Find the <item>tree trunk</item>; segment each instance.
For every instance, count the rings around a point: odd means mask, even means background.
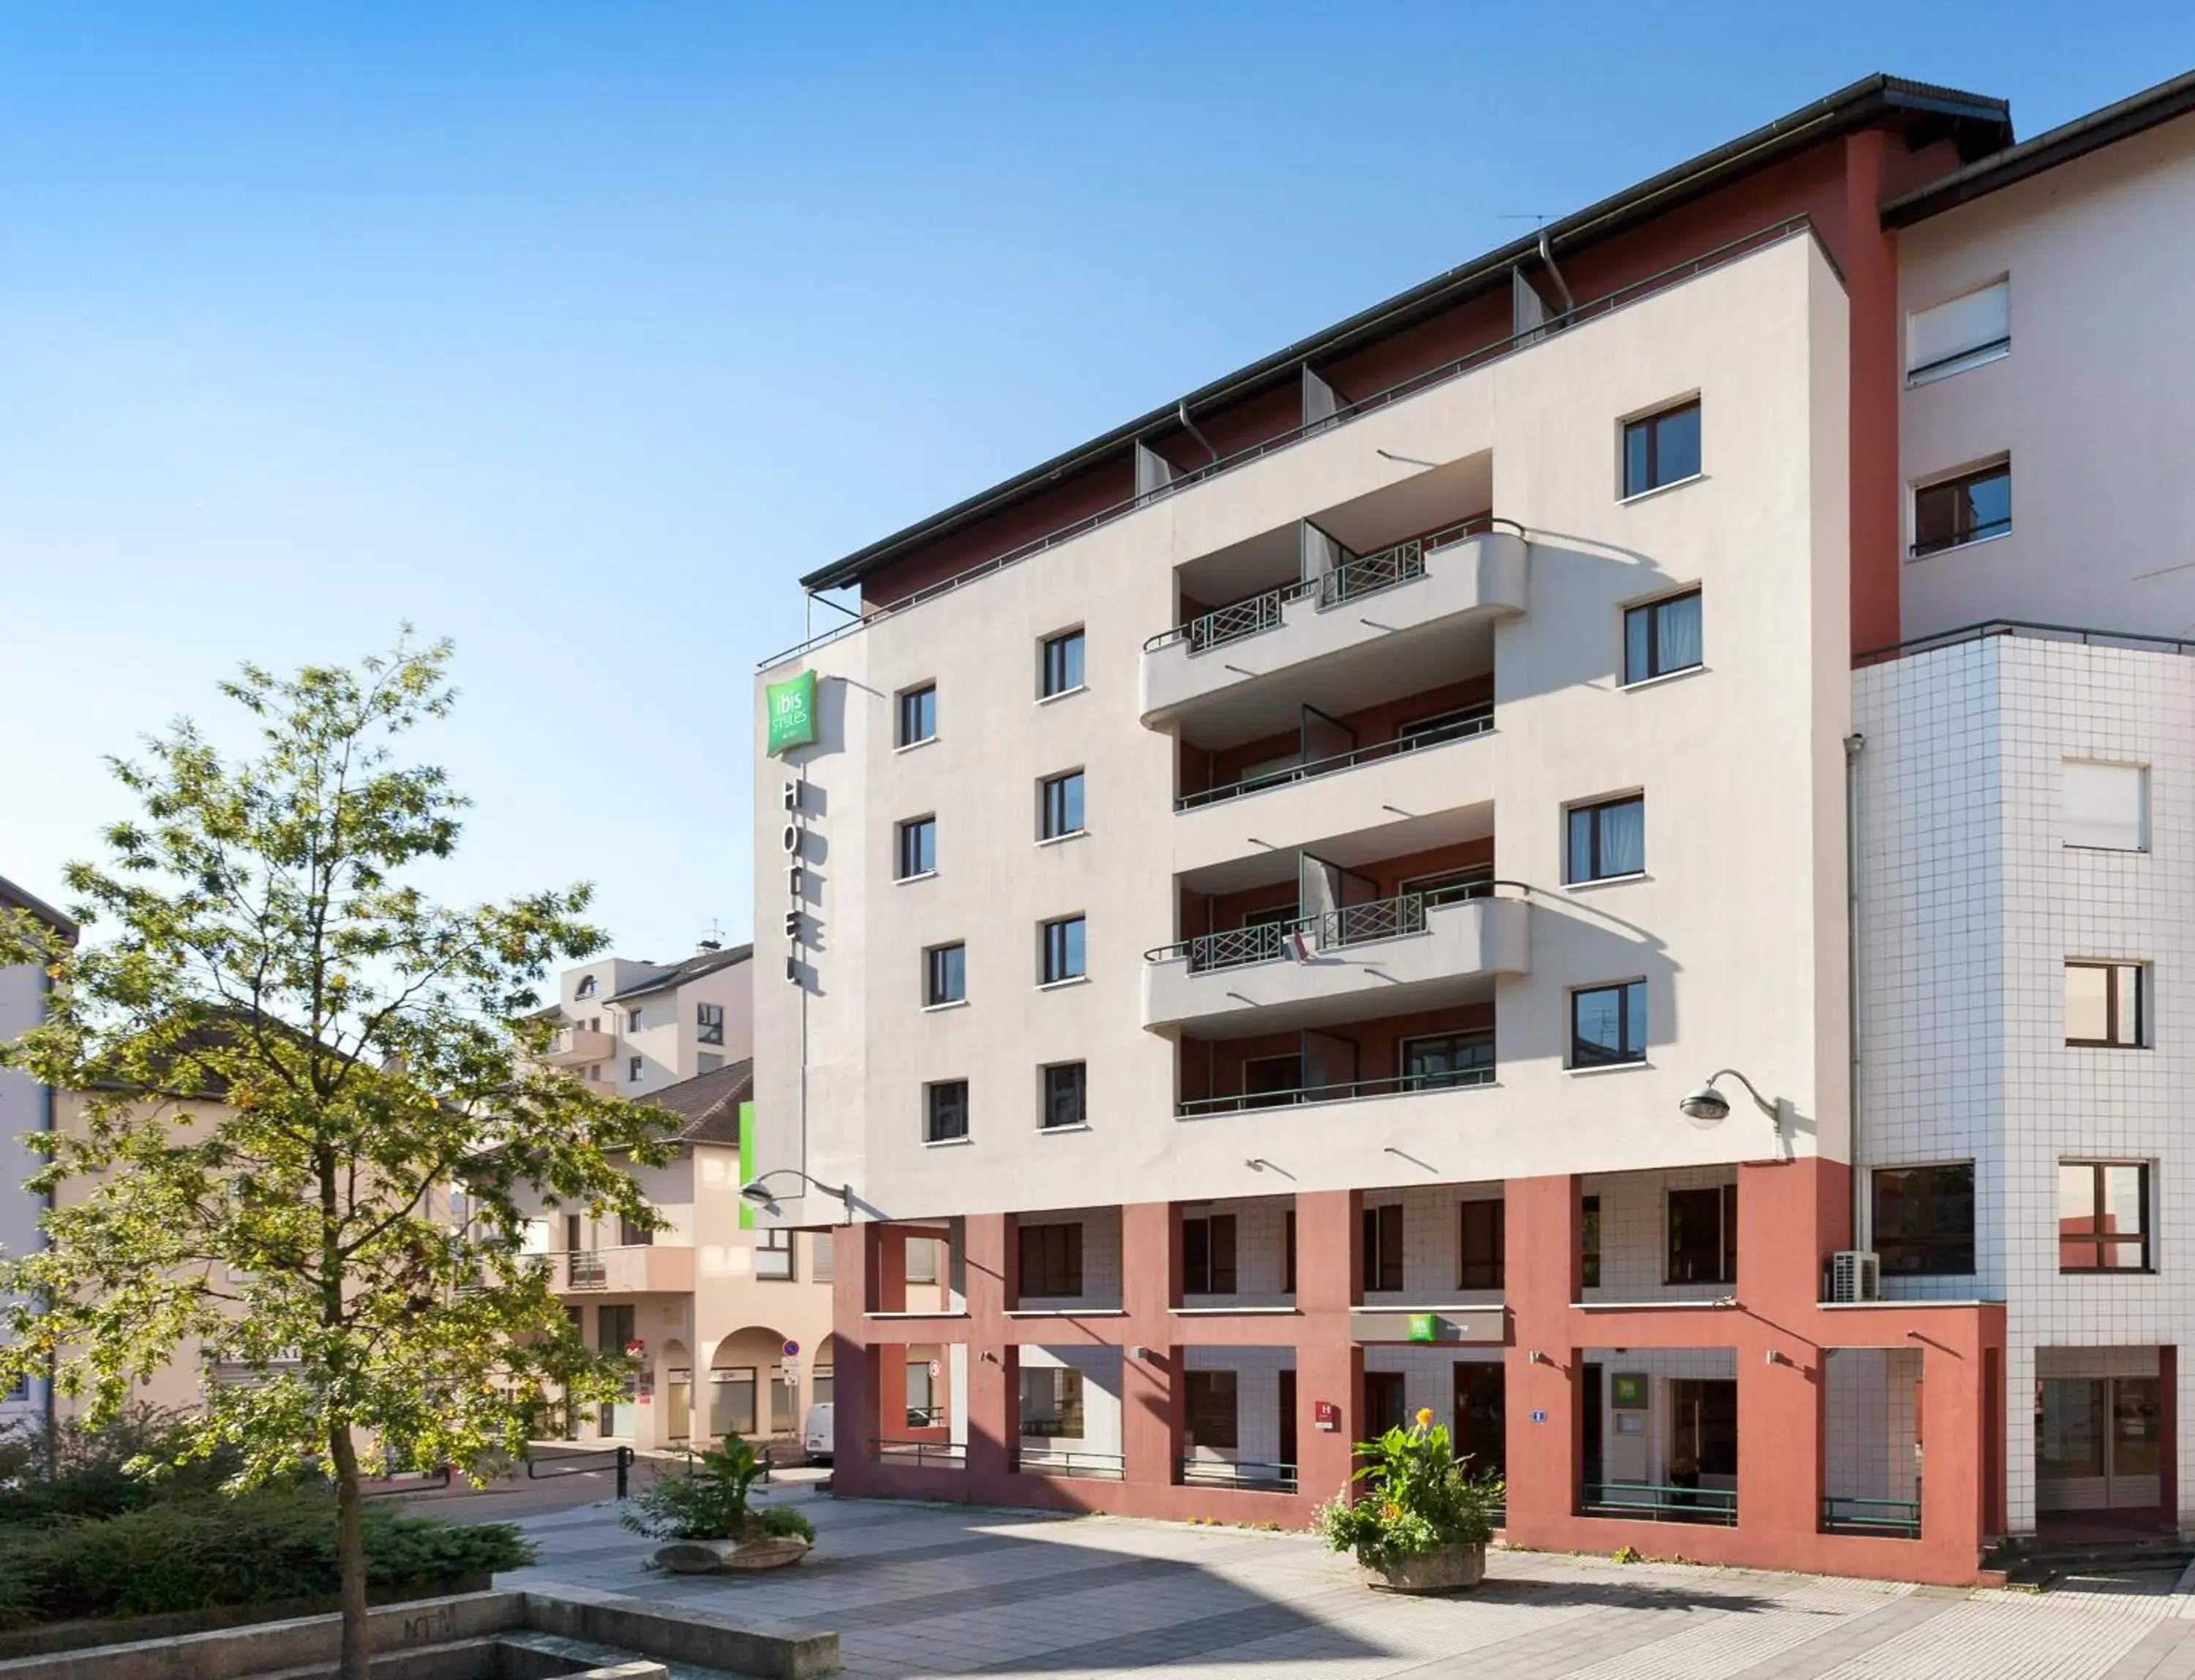
[[[371,1680],[367,1615],[367,1575],[361,1523],[361,1498],[358,1460],[349,1426],[339,1423],[330,1425],[330,1449],[337,1481],[338,1536],[337,1539],[342,1621],[338,1680]]]

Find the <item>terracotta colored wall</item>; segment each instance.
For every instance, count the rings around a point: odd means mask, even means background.
[[[863,607],[891,604],[918,591],[1130,498],[1133,494],[1133,467],[1125,458],[1065,479],[1042,495],[1021,503],[940,538],[861,580]]]
[[[1248,915],[1260,910],[1298,904],[1298,884],[1291,880],[1226,894],[1206,896],[1184,888],[1182,893],[1182,938],[1202,933],[1242,927]],[[1494,842],[1488,837],[1355,866],[1354,871],[1378,884],[1374,898],[1388,898],[1400,892],[1402,881],[1494,863]]]
[[[1388,1078],[1400,1073],[1400,1046],[1406,1038],[1449,1032],[1491,1031],[1494,1025],[1494,1005],[1487,1002],[1363,1022],[1339,1024],[1318,1031],[1355,1042],[1358,1047],[1357,1077],[1363,1079]],[[1185,1041],[1182,1048],[1183,1092],[1185,1097],[1233,1095],[1242,1092],[1243,1062],[1262,1057],[1296,1054],[1300,1045],[1300,1036],[1293,1031],[1249,1038],[1214,1041]],[[1212,1085],[1190,1084],[1206,1078],[1207,1065]]]
[[[1394,740],[1400,725],[1472,705],[1492,702],[1495,685],[1490,672],[1339,716],[1338,721],[1355,732],[1358,747]],[[1298,750],[1300,737],[1293,730],[1211,752],[1211,780],[1192,783],[1184,779],[1183,791],[1195,791],[1206,786],[1222,786],[1239,779],[1247,766]],[[1205,754],[1185,742],[1183,750],[1184,776],[1201,772]]]

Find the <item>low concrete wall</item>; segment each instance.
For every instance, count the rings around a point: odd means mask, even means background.
[[[529,1591],[525,1596],[525,1624],[531,1628],[610,1646],[669,1662],[694,1664],[781,1680],[807,1680],[833,1672],[838,1668],[838,1636],[690,1605],[671,1605],[562,1585],[552,1591]]]
[[[0,1632],[0,1660],[52,1654],[99,1646],[170,1639],[182,1636],[307,1618],[340,1611],[340,1599],[328,1596],[252,1605],[226,1606],[164,1614],[55,1623]],[[370,1602],[377,1606],[401,1605],[491,1590],[493,1576],[484,1572],[475,1576],[446,1580],[429,1587],[378,1589],[371,1592]]]

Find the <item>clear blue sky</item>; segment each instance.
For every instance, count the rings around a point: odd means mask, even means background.
[[[1293,3],[1047,5],[102,5],[86,0],[0,10],[0,872],[45,895],[124,805],[99,759],[180,712],[227,726],[211,684],[237,663],[348,660],[387,643],[400,619],[456,638],[464,702],[425,745],[477,799],[465,849],[436,890],[474,898],[588,878],[622,953],[669,958],[714,920],[744,938],[750,917],[746,753],[754,663],[802,633],[800,573],[1520,232],[1505,215],[1570,210],[1877,69],[2008,96],[2024,136],[2195,66],[2195,14],[2184,6]]]

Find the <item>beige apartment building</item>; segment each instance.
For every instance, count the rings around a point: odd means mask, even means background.
[[[25,1138],[55,1129],[57,1120],[55,1093],[20,1073],[0,1070],[0,1252],[19,1255],[32,1251],[43,1241],[38,1221],[46,1204],[23,1186],[41,1162]],[[51,981],[34,965],[0,968],[0,1042],[9,1040],[44,1021]],[[48,1384],[40,1381],[0,1392],[0,1428],[43,1423],[49,1415],[51,1399]],[[61,938],[73,940],[78,929],[69,918],[5,878],[0,878],[0,908],[29,913]]]
[[[755,1033],[792,1053],[757,1066],[758,1166],[789,1175],[775,1221],[835,1227],[839,1490],[1297,1523],[1347,1481],[1351,1442],[1426,1408],[1507,1481],[1507,1532],[1524,1543],[1948,1581],[1974,1579],[1985,1545],[2080,1515],[2141,1533],[2181,1524],[2195,1391],[2176,1383],[2186,1174],[2172,1130],[2195,1037],[2182,857],[2195,805],[2186,481],[2158,453],[2193,419],[2174,285],[2195,207],[2195,77],[2024,143],[1990,97],[1875,76],[1447,273],[811,574],[811,591],[859,590],[860,618],[771,662],[758,678]]]

